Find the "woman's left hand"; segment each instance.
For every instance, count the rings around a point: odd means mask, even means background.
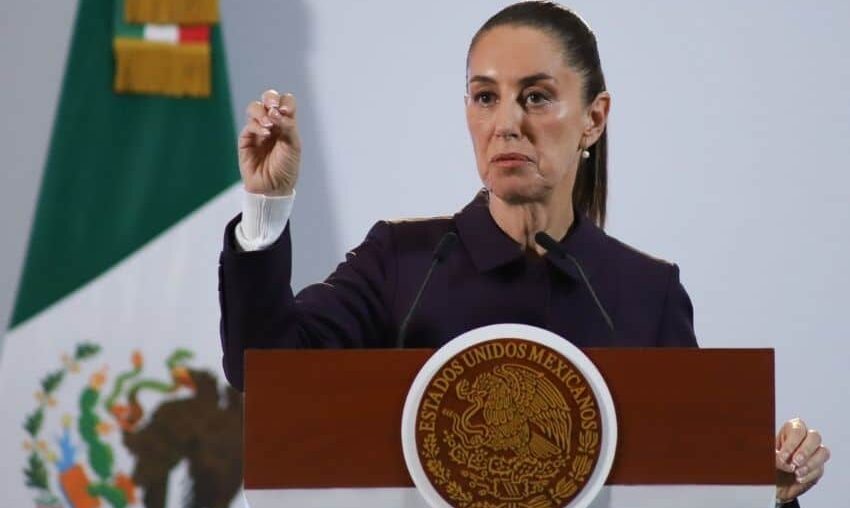
[[[829,460],[830,454],[829,449],[822,445],[822,438],[819,432],[807,428],[806,423],[797,417],[785,423],[780,429],[776,438],[776,455],[777,483],[776,500],[783,502],[789,502],[801,495],[817,483],[824,474],[824,465]]]

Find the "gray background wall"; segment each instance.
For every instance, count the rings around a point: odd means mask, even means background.
[[[610,129],[612,156],[610,233],[641,249],[677,262],[695,305],[697,332],[703,347],[774,347],[777,355],[777,417],[781,420],[800,414],[824,433],[835,454],[823,483],[806,496],[806,506],[839,506],[847,503],[840,481],[850,473],[850,419],[847,365],[850,361],[844,312],[848,309],[850,204],[850,3],[840,0],[801,3],[788,1],[645,2],[581,0],[571,3],[599,33],[603,64],[614,100]],[[293,224],[296,237],[296,286],[321,278],[378,218],[452,213],[468,200],[478,187],[462,109],[465,49],[474,30],[505,2],[484,1],[250,1],[222,1],[235,115],[240,123],[245,105],[268,86],[295,92],[300,101],[300,119],[305,141],[304,165]],[[0,196],[0,322],[7,322],[14,295],[56,105],[76,2],[72,0],[6,2],[0,22],[0,112],[2,116]],[[693,454],[710,453],[711,443]]]

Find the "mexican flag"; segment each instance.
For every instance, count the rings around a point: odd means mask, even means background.
[[[238,195],[227,191],[238,180],[234,126],[216,1],[207,0],[80,0],[31,236],[13,314],[0,359],[0,432],[0,507],[241,507],[241,397],[226,387],[220,363],[216,274],[222,227],[238,207]]]

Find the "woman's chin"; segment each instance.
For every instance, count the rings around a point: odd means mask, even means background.
[[[516,205],[526,204],[544,201],[548,193],[545,187],[541,185],[527,182],[505,181],[500,182],[491,182],[489,188],[490,194],[509,204]]]

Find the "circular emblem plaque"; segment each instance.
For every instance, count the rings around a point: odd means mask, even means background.
[[[429,359],[416,377],[406,400],[402,422],[403,449],[408,469],[416,486],[432,507],[506,508],[587,507],[597,494],[611,470],[616,442],[616,422],[611,396],[598,370],[581,351],[561,337],[542,329],[525,325],[503,324],[483,327],[468,332],[449,342]]]

